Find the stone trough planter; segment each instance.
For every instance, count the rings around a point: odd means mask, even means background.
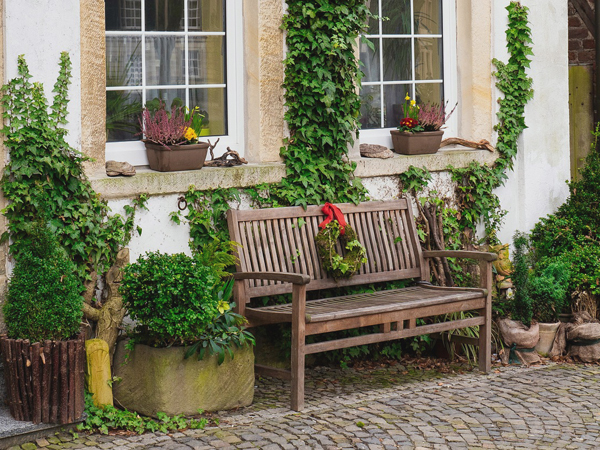
[[[128,351],[125,347],[126,341],[122,341],[118,344],[114,359],[114,375],[123,379],[113,384],[114,403],[148,416],[157,417],[158,411],[171,415],[181,414],[190,415],[197,414],[199,409],[206,411],[216,411],[251,405],[253,399],[254,389],[254,359],[253,348],[249,346],[234,350],[234,360],[227,355],[224,363],[219,366],[215,355],[198,360],[196,355],[184,360],[186,347],[156,348],[137,344],[126,362]]]

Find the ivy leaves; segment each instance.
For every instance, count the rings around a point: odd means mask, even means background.
[[[348,146],[354,143],[354,133],[358,128],[360,100],[356,90],[361,74],[353,47],[365,25],[369,12],[363,1],[346,1],[342,6],[331,0],[321,0],[310,2],[294,0],[288,2],[288,13],[284,16],[282,28],[287,32],[288,53],[285,60],[286,120],[290,129],[290,138],[285,140],[281,153],[287,167],[286,176],[282,181],[279,194],[288,200],[291,205],[321,204],[327,201],[336,202],[357,202],[366,199],[366,192],[361,183],[353,175],[356,165],[347,160]]]
[[[109,208],[93,189],[83,170],[82,163],[89,159],[70,146],[65,141],[66,129],[61,126],[67,123],[68,90],[71,74],[71,63],[67,52],[62,52],[60,59],[59,75],[55,85],[53,103],[49,108],[42,84],[30,82],[31,75],[23,55],[18,57],[18,76],[3,86],[1,102],[4,112],[5,125],[2,131],[6,138],[6,144],[10,151],[10,160],[5,169],[1,182],[5,197],[9,202],[3,213],[8,219],[8,231],[3,234],[2,239],[12,238],[11,252],[18,255],[31,244],[26,225],[41,218],[57,236],[70,257],[76,264],[79,277],[83,280],[92,269],[102,272],[108,269],[119,249],[129,241],[134,225],[133,218],[137,208],[144,207],[145,196],[135,199],[132,206],[126,206],[126,216],[115,215],[108,217]]]

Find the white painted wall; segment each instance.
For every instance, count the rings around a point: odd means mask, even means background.
[[[46,96],[51,105],[53,97],[52,90],[58,76],[60,55],[63,50],[68,52],[72,62],[72,77],[69,89],[68,124],[67,142],[77,149],[81,149],[81,105],[80,82],[80,5],[78,0],[9,0],[5,0],[5,40],[5,82],[17,76],[17,56],[24,54],[34,81],[43,83]]]
[[[569,126],[568,105],[568,53],[567,2],[560,0],[529,0],[522,3],[530,9],[529,18],[532,35],[534,56],[528,73],[533,79],[534,96],[525,109],[527,128],[519,139],[519,148],[514,168],[505,186],[497,190],[502,206],[508,211],[504,225],[499,236],[502,242],[511,242],[515,230],[529,231],[539,219],[555,211],[568,196],[568,188],[565,182],[570,176]],[[505,8],[510,0],[498,0],[493,3],[493,56],[505,62],[509,59],[506,50],[505,32],[507,25],[507,12]],[[496,98],[501,96],[496,89]]]

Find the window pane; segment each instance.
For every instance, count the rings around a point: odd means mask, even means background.
[[[368,27],[367,34],[379,34],[379,21],[369,16],[368,23]],[[378,0],[366,0],[366,4],[370,11],[373,15],[380,16],[379,9],[379,4]]]
[[[151,37],[146,37],[146,85],[174,85],[185,84],[185,77],[184,72],[185,65],[184,56],[184,37],[168,36],[157,37],[153,36]]]
[[[107,86],[140,86],[142,82],[141,37],[135,36],[106,36],[106,78]]]
[[[382,17],[389,19],[382,22],[382,26],[383,34],[411,34],[411,19],[410,0],[382,0]]]
[[[442,40],[435,38],[419,38],[415,40],[415,79],[419,80],[442,79]]]
[[[184,0],[145,0],[145,26],[146,31],[184,31]]]
[[[188,0],[188,31],[202,31],[206,32],[225,31],[225,6],[223,0]]]
[[[383,59],[384,81],[402,81],[411,79],[411,43],[410,39],[398,38],[388,38],[383,40]]]
[[[380,86],[364,86],[361,90],[360,96],[361,98],[361,108],[360,112],[361,116],[360,121],[363,129],[381,128],[381,101]]]
[[[360,42],[360,59],[363,64],[362,70],[365,75],[361,81],[380,81],[380,41],[377,37],[369,40],[374,44],[374,50],[371,50],[365,42]]]
[[[407,93],[409,93],[410,85],[385,85],[384,88],[384,127],[389,128],[396,128],[399,124],[400,120],[404,117],[402,109]]]
[[[140,90],[128,91],[107,91],[106,96],[106,137],[108,142],[138,140],[142,137],[136,134],[140,131],[139,124],[139,119],[142,107],[142,94]]]
[[[225,36],[190,36],[188,39],[189,59],[188,63],[189,71],[189,84],[221,84],[225,83]]]
[[[105,0],[105,29],[112,31],[116,30],[120,31],[124,30],[129,31],[141,31],[141,0]]]
[[[440,83],[424,83],[416,85],[416,98],[418,103],[430,103],[441,104],[443,101],[443,85]]]
[[[209,88],[207,89],[190,89],[190,108],[198,107],[205,116],[203,122],[207,127],[206,135],[218,136],[227,134],[226,109],[226,92],[225,88]],[[238,151],[241,149],[232,149]]]
[[[414,10],[415,18],[414,22],[415,30],[415,34],[442,34],[441,24],[442,22],[442,17],[441,13],[442,9],[441,0],[414,0]]]
[[[148,109],[158,108],[160,100],[164,103],[167,110],[169,110],[175,106],[185,106],[185,89],[149,89],[146,94],[146,105],[150,108]]]

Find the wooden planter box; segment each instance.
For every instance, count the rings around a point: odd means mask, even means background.
[[[0,338],[0,345],[3,361],[8,403],[11,415],[18,421],[30,421],[35,424],[44,423],[56,423],[63,424],[72,423],[82,419],[84,408],[84,377],[85,355],[83,334],[78,339],[63,341],[46,341],[32,344],[27,340]]]
[[[397,130],[390,130],[394,149],[394,151],[398,153],[410,155],[431,154],[435,153],[439,150],[444,131],[419,132],[415,133],[402,132]]]
[[[201,142],[197,144],[183,145],[173,145],[168,148],[154,143],[144,141],[150,169],[158,171],[165,172],[201,169],[204,164],[208,150],[210,144]]]

